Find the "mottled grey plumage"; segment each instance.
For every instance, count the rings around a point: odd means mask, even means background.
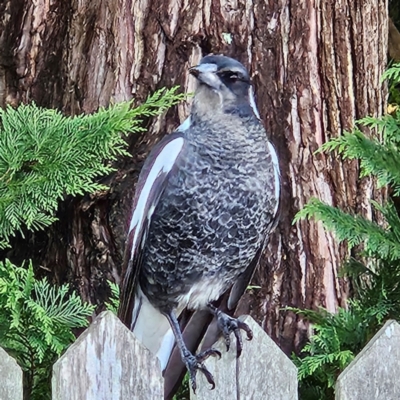
[[[205,118],[194,116],[191,127],[183,134],[187,142],[176,164],[176,173],[172,175],[152,219],[151,227],[144,251],[140,285],[153,304],[161,310],[168,311],[177,307],[182,298],[203,281],[210,289],[216,287],[210,299],[203,298],[202,293],[194,293],[189,301],[189,308],[205,307],[209,301],[215,300],[230,287],[250,263],[274,222],[277,202],[274,185],[274,168],[267,145],[265,131],[253,114],[238,118],[235,110],[229,115],[217,112]],[[196,103],[192,115],[196,113]]]
[[[209,308],[219,319],[228,344],[229,333],[234,331],[238,339],[238,328],[247,329],[237,325],[212,307],[211,303],[233,286],[230,302],[235,304],[250,279],[255,258],[276,221],[279,198],[279,172],[275,150],[268,141],[266,133],[251,105],[249,76],[242,64],[230,58],[221,56],[208,56],[203,59],[198,67],[191,71],[199,80],[192,107],[189,127],[184,131],[175,133],[162,141],[150,156],[139,179],[139,192],[148,190],[147,199],[149,205],[143,209],[148,218],[146,223],[137,215],[132,218],[126,261],[129,265],[122,295],[120,315],[135,332],[135,325],[142,311],[140,305],[144,299],[168,319],[178,340],[182,356],[192,376],[193,387],[196,368],[202,370],[212,384],[212,377],[202,364],[202,360],[214,352],[208,352],[197,359],[187,352],[176,326],[176,316],[185,307],[195,310]],[[156,176],[158,162],[161,166],[162,153],[168,144],[175,152],[175,159],[170,169],[158,167],[161,172]],[[145,197],[137,194],[135,204],[144,204]],[[155,180],[150,191],[149,176]],[[246,277],[242,283],[240,277]]]

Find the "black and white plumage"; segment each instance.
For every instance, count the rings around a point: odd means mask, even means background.
[[[250,280],[255,264],[267,237],[276,224],[280,191],[280,181],[277,155],[260,121],[252,92],[248,73],[242,64],[232,58],[221,56],[207,56],[202,59],[199,65],[189,71],[199,80],[190,116],[176,132],[164,138],[152,151],[147,159],[139,177],[124,258],[127,268],[121,296],[120,317],[143,343],[160,359],[161,367],[165,367],[176,339],[183,360],[189,371],[194,389],[196,370],[200,369],[213,385],[213,379],[202,363],[205,358],[217,353],[212,349],[195,356],[189,352],[183,341],[177,318],[184,308],[196,310],[207,309],[216,316],[228,345],[230,332],[234,332],[239,344],[241,339],[239,329],[244,329],[251,338],[248,327],[216,309],[212,304],[231,288],[227,308],[235,306]]]

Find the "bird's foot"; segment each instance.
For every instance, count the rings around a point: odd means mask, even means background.
[[[202,372],[207,380],[211,385],[211,390],[215,388],[215,382],[213,376],[209,371],[204,364],[204,362],[208,357],[212,356],[216,356],[221,357],[221,353],[216,349],[210,348],[196,355],[194,355],[188,351],[182,358],[182,359],[186,366],[189,373],[190,383],[194,393],[195,393],[197,387],[196,380],[196,375],[198,370]]]
[[[213,306],[209,306],[212,312],[216,317],[218,326],[222,333],[225,340],[227,351],[229,351],[231,343],[230,334],[233,332],[236,338],[237,352],[237,357],[241,356],[243,345],[241,330],[245,331],[247,335],[247,340],[251,340],[253,337],[252,331],[249,326],[245,323],[236,318],[231,317],[225,313],[219,310]]]

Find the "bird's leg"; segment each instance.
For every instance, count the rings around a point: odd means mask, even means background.
[[[173,332],[175,336],[176,342],[181,354],[182,361],[186,366],[189,373],[191,386],[194,392],[196,391],[196,376],[197,370],[200,370],[205,376],[208,382],[212,385],[211,389],[215,389],[215,383],[214,379],[212,375],[208,370],[203,363],[208,357],[212,356],[216,356],[221,357],[221,353],[219,351],[212,348],[206,350],[196,355],[194,355],[189,351],[184,342],[179,323],[174,313],[175,312],[169,312],[166,316],[171,326]]]
[[[251,340],[253,337],[252,331],[249,326],[245,323],[236,318],[231,317],[217,308],[211,304],[208,304],[208,308],[212,314],[216,317],[218,326],[222,333],[224,337],[227,349],[228,352],[231,344],[230,338],[230,334],[233,332],[236,338],[237,350],[237,358],[241,355],[243,343],[241,333],[240,331],[241,329],[245,331],[247,335],[247,340]]]

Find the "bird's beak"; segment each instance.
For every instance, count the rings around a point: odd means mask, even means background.
[[[189,69],[190,74],[196,77],[199,82],[204,84],[216,90],[220,89],[221,82],[217,74],[216,75],[217,70],[217,66],[214,64],[200,64]]]

